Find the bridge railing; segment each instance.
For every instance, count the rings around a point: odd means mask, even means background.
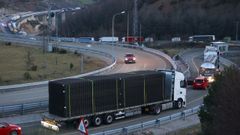
[[[45,101],[40,101],[29,103],[20,104],[12,105],[8,105],[0,106],[0,118],[9,116],[18,115],[22,115],[31,113],[36,112],[40,112],[47,111],[48,105],[48,100],[43,100]]]

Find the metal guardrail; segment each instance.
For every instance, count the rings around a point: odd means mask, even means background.
[[[161,57],[163,57],[168,61],[169,61],[173,68],[174,69],[175,69],[176,71],[177,67],[175,63],[171,57],[161,51],[149,48],[142,46],[132,45],[120,43],[116,43],[112,44],[113,43],[108,43],[108,45],[113,45],[122,47],[133,48],[137,48],[143,51],[153,54],[157,55]],[[107,44],[106,42],[105,44]]]
[[[44,100],[46,101],[42,101],[30,103],[21,104],[13,105],[8,105],[0,106],[0,118],[3,117],[5,117],[15,115],[21,115],[28,114],[34,112],[40,112],[47,111],[48,105],[48,100]]]
[[[0,117],[2,117],[8,115],[18,114],[22,114],[22,115],[30,112],[47,110],[48,104],[45,103],[46,101],[40,101],[38,102],[30,103],[14,105],[2,106],[0,108]],[[111,68],[116,64],[116,60],[115,57],[110,54],[96,50],[92,50],[87,48],[77,46],[69,45],[58,45],[58,47],[70,50],[71,51],[76,51],[76,50],[84,52],[88,52],[98,54],[112,59],[113,63],[110,65],[104,68],[91,72],[75,76],[67,77],[70,78],[76,78],[83,77],[89,75],[101,73]],[[176,69],[176,66],[173,60],[167,55],[160,51],[152,49],[139,46],[130,45],[126,44],[114,44],[114,45],[123,47],[132,48],[137,48],[141,50],[155,54],[165,58],[171,63],[174,69]],[[31,87],[32,85],[36,86],[45,85],[49,82],[47,81],[43,81],[41,82],[29,83],[17,85],[3,86],[0,87],[0,91],[4,91],[7,89],[17,89],[23,87]],[[0,33],[0,40],[2,39],[5,41],[11,41],[11,42],[15,40],[17,42],[32,44],[32,40],[30,39],[19,39],[20,36],[9,34],[6,36],[10,36],[13,38],[1,38],[1,37],[5,35],[1,34]],[[67,38],[67,40],[71,42],[75,42],[74,38]],[[39,46],[41,42],[39,41],[34,42]],[[33,108],[28,108],[26,107],[30,106]],[[62,39],[66,40],[66,37]],[[42,104],[42,103],[44,103],[46,104]]]
[[[161,125],[171,121],[181,119],[185,120],[186,117],[193,115],[198,113],[201,107],[201,105],[200,105],[193,108],[177,113],[167,116],[159,118],[158,118],[154,120],[149,121],[138,124],[133,125],[121,128],[119,128],[107,131],[96,133],[91,135],[125,135],[136,132],[143,131],[143,130],[155,127],[157,127],[161,126]]]

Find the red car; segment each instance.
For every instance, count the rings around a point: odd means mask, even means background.
[[[124,60],[126,64],[129,63],[136,63],[136,57],[134,56],[135,55],[130,53],[125,55],[125,59]]]
[[[196,78],[193,82],[193,88],[196,89],[207,89],[207,88],[209,84],[207,78],[203,77],[204,76],[200,76]]]
[[[21,131],[21,127],[17,125],[5,123],[0,123],[0,135],[21,135],[22,134]]]

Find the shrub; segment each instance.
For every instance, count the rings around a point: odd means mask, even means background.
[[[11,42],[5,42],[6,47],[7,46],[10,46],[11,44]]]
[[[66,54],[68,52],[64,49],[59,49],[59,53],[62,54]]]
[[[170,53],[166,50],[164,50],[162,51],[166,54],[168,54]]]
[[[74,66],[71,62],[70,65],[70,72],[73,68]]]
[[[32,67],[31,65],[31,71],[37,71],[37,65],[33,65]]]
[[[76,51],[75,49],[74,54],[77,55],[78,53],[77,49]]]
[[[31,80],[32,78],[30,73],[29,72],[25,72],[24,75],[24,79],[27,80]]]

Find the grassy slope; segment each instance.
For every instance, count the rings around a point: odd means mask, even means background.
[[[45,55],[43,55],[42,50],[37,48],[30,48],[15,46],[8,46],[0,45],[0,64],[1,62],[0,71],[0,85],[19,83],[37,81],[50,79],[70,76],[80,74],[80,57],[74,54],[63,54],[49,53]],[[106,63],[96,58],[85,56],[84,65],[84,72],[90,71],[101,68],[102,67],[106,65]],[[37,71],[27,71],[26,64],[26,57],[27,51],[28,51],[32,52],[34,59],[34,64],[37,65]],[[25,71],[30,73],[32,78],[31,80],[27,80],[24,76]],[[72,70],[70,70],[70,62],[74,65]]]

